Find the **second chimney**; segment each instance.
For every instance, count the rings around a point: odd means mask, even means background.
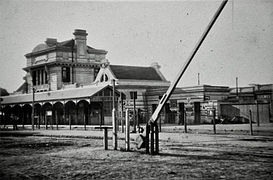
[[[86,38],[88,34],[87,35],[86,30],[79,29],[75,29],[74,33],[73,33],[75,37],[75,46],[76,44],[78,58],[85,58],[87,53],[87,51]]]

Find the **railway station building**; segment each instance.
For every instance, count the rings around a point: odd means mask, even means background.
[[[18,118],[18,124],[24,125],[31,124],[32,117],[35,117],[35,124],[44,125],[93,125],[112,124],[112,109],[114,104],[117,113],[118,120],[124,119],[124,110],[129,108],[130,112],[136,109],[136,118],[139,123],[145,123],[150,118],[160,99],[170,86],[170,82],[166,80],[160,69],[159,63],[153,63],[149,66],[114,65],[106,59],[107,51],[101,49],[97,49],[87,45],[87,39],[88,33],[84,30],[76,29],[73,34],[75,36],[69,40],[59,42],[53,38],[47,38],[45,42],[37,45],[31,52],[26,54],[26,65],[23,69],[26,73],[23,84],[11,95],[2,97],[1,108],[1,124],[9,124],[14,116]],[[273,84],[265,85],[252,85],[248,87],[232,88],[225,86],[200,85],[188,87],[176,88],[160,115],[159,119],[160,123],[171,124],[183,124],[185,116],[189,124],[194,124],[211,123],[214,114],[217,119],[226,118],[232,118],[236,116],[247,116],[250,108],[254,114],[254,121],[260,118],[261,122],[272,122],[273,112],[272,102],[273,92]],[[115,95],[115,100],[113,105],[113,95]]]
[[[163,76],[159,69],[159,65],[155,63],[150,66],[144,67],[133,66],[111,65],[106,58],[107,51],[91,47],[86,44],[88,34],[85,30],[75,29],[73,39],[60,42],[53,38],[47,38],[45,42],[37,45],[31,52],[26,54],[26,65],[23,69],[26,73],[24,78],[25,82],[12,95],[3,97],[1,104],[1,123],[10,123],[13,117],[18,117],[18,124],[31,124],[31,120],[34,112],[35,124],[44,125],[50,124],[59,125],[86,125],[111,124],[111,120],[113,104],[113,94],[115,94],[115,107],[119,112],[120,117],[123,108],[127,106],[126,101],[132,92],[137,95],[138,102],[137,106],[145,109],[145,92],[148,87],[168,87],[170,83]],[[113,89],[113,82],[115,82],[116,90]]]

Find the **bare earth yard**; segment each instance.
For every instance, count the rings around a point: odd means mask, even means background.
[[[160,155],[153,156],[145,154],[143,150],[138,150],[134,149],[134,141],[131,142],[132,152],[125,152],[121,150],[113,151],[109,140],[109,150],[104,150],[101,138],[83,137],[76,136],[72,137],[42,136],[23,131],[14,135],[12,130],[4,133],[0,133],[0,179],[273,179],[273,136],[225,135],[201,134],[167,133],[160,133]],[[124,147],[124,140],[119,140],[119,147]]]

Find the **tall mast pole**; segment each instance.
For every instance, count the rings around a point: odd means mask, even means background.
[[[200,73],[198,73],[198,85],[200,85]]]
[[[223,0],[221,4],[216,12],[212,18],[210,22],[204,32],[196,45],[190,55],[186,61],[186,62],[182,67],[171,85],[168,89],[167,91],[162,97],[157,107],[149,121],[149,123],[153,123],[156,121],[157,121],[159,114],[161,111],[163,107],[170,97],[175,88],[182,76],[185,72],[187,68],[191,62],[198,50],[205,39],[209,32],[212,27],[220,14],[228,1],[229,0]]]

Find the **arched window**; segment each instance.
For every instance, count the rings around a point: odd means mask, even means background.
[[[104,77],[105,82],[107,82],[109,78],[108,77],[105,73],[105,79]]]
[[[100,78],[100,82],[106,82],[110,79],[109,78],[106,74],[102,74]]]

